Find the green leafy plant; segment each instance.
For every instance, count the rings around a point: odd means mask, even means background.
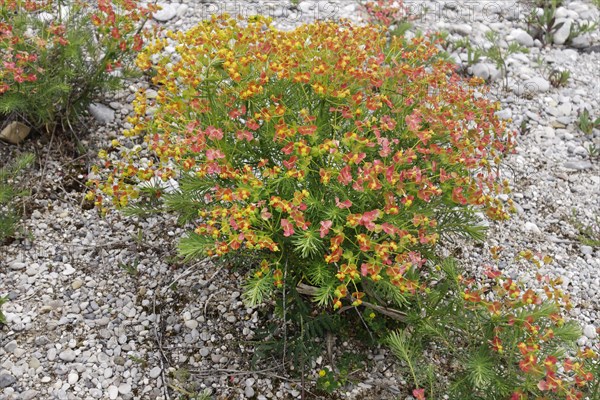
[[[389,41],[383,29],[374,26],[356,27],[347,23],[319,22],[285,33],[269,27],[266,19],[255,17],[244,28],[226,17],[216,17],[185,33],[171,34],[182,60],[167,69],[168,57],[153,68],[149,58],[164,47],[164,42],[156,42],[138,57],[139,67],[156,71],[153,81],[159,92],[156,100],[139,96],[134,106],[133,128],[126,135],[148,132],[147,143],[153,159],[143,167],[135,160],[137,155],[124,147],[117,152],[101,154],[111,171],[90,195],[102,210],[105,195],[117,206],[126,206],[130,201],[138,206],[151,198],[164,200],[164,208],[197,225],[179,243],[180,254],[188,260],[204,256],[220,256],[241,250],[260,254],[264,259],[246,283],[244,299],[255,305],[274,292],[286,295],[301,282],[316,286],[315,301],[338,309],[346,302],[354,307],[369,299],[366,287],[385,285],[400,295],[424,290],[420,277],[425,260],[441,237],[456,235],[481,237],[482,228],[475,211],[480,210],[496,220],[509,217],[498,195],[510,189],[498,176],[497,167],[506,153],[512,151],[512,133],[493,115],[498,106],[474,94],[484,89],[479,79],[463,80],[453,72],[452,64],[437,57],[439,50],[424,37],[407,40],[395,36]],[[215,35],[223,39],[200,46],[193,44]],[[155,107],[154,117],[147,119],[146,108]],[[158,185],[142,184],[152,180]]]
[[[544,0],[544,4],[540,7],[542,12],[538,14],[538,9],[534,8],[526,18],[526,22],[528,27],[528,31],[534,39],[538,39],[544,44],[552,44],[553,36],[564,24],[564,22],[556,22],[556,10],[560,5],[560,0]]]
[[[483,54],[495,63],[497,67],[501,72],[503,79],[504,77],[503,86],[504,90],[508,90],[508,71],[507,60],[510,55],[518,53],[529,53],[528,49],[515,42],[511,42],[506,49],[498,44],[500,40],[499,34],[495,31],[490,30],[485,33],[486,38],[493,44],[489,48],[485,50]]]
[[[33,154],[28,153],[17,157],[13,162],[0,168],[0,243],[14,235],[16,231],[16,225],[19,220],[20,214],[19,210],[22,209],[17,201],[19,197],[26,196],[29,192],[18,187],[19,185],[15,184],[14,180],[19,174],[23,170],[32,164],[35,158]]]
[[[593,220],[589,223],[584,223],[581,219],[577,217],[577,213],[575,209],[573,209],[572,214],[568,221],[578,232],[578,239],[581,244],[596,247],[600,247],[600,216],[596,215]]]
[[[482,56],[484,55],[485,51],[482,47],[478,46],[474,46],[468,38],[464,38],[455,42],[453,45],[453,49],[465,49],[467,52],[467,60],[466,62],[467,66],[472,66],[476,64],[480,61]]]
[[[52,131],[56,126],[67,127],[83,113],[94,98],[104,90],[120,87],[124,77],[132,75],[131,63],[137,51],[141,48],[143,40],[142,29],[145,20],[154,6],[141,7],[139,1],[119,0],[99,0],[96,5],[85,1],[65,2],[2,0],[0,4],[0,55],[3,61],[0,65],[0,120],[20,120],[37,129]]]
[[[332,393],[340,387],[342,386],[342,383],[334,372],[327,367],[325,367],[318,371],[318,377],[316,383],[317,388],[324,391],[328,393]]]
[[[569,80],[570,76],[570,71],[568,70],[560,70],[554,69],[549,73],[548,78],[549,81],[553,87],[557,88],[566,86]]]
[[[587,108],[585,108],[579,112],[578,116],[577,125],[580,130],[584,133],[590,135],[593,131],[593,129],[600,129],[600,117],[594,119]]]
[[[388,336],[386,343],[407,369],[414,383],[413,395],[418,398],[438,398],[435,391],[450,395],[450,399],[524,399],[539,396],[550,399],[575,399],[594,392],[594,373],[598,368],[598,355],[591,349],[578,350],[575,342],[581,335],[581,330],[576,323],[564,321],[563,313],[571,307],[567,297],[559,287],[560,280],[537,276],[543,290],[527,289],[492,267],[486,271],[488,280],[465,278],[452,259],[446,259],[440,265],[434,277],[437,283],[430,292],[419,294],[418,307],[408,313],[409,323],[405,329],[393,332]],[[540,259],[529,251],[520,252],[520,257],[541,265],[552,261],[547,257]],[[431,365],[424,369],[424,350],[430,358],[442,360],[437,366]],[[443,367],[446,382],[431,380],[430,375],[440,374]]]
[[[6,323],[6,318],[2,311],[2,307],[8,300],[8,296],[0,296],[0,329],[4,323],[5,325]]]

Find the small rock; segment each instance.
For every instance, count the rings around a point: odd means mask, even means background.
[[[79,279],[75,279],[72,283],[71,285],[72,289],[76,290],[80,288],[83,284],[83,281]]]
[[[587,161],[568,161],[570,162],[566,162],[563,166],[568,169],[577,170],[585,170],[593,168],[593,164],[591,162]]]
[[[154,19],[160,22],[166,22],[172,19],[177,15],[179,4],[158,3],[157,5],[162,9],[156,12],[152,15]]]
[[[596,328],[592,325],[586,325],[583,330],[583,334],[588,338],[590,339],[594,339],[598,336]]]
[[[499,118],[503,120],[507,120],[511,118],[512,118],[512,111],[508,108],[496,112],[495,115]]]
[[[180,4],[178,8],[177,9],[177,15],[178,17],[182,17],[185,16],[186,13],[189,8],[190,7],[186,4]]]
[[[115,111],[108,107],[102,104],[96,103],[91,103],[88,109],[91,115],[100,123],[105,124],[112,122],[115,118]]]
[[[67,380],[70,385],[74,385],[79,379],[79,374],[78,376],[77,372],[72,372],[68,374],[68,376]]]
[[[72,350],[68,349],[63,351],[59,354],[59,358],[64,361],[69,362],[71,362],[75,360],[76,356],[75,352]]]
[[[76,269],[74,268],[69,264],[65,264],[65,268],[62,273],[63,275],[67,276],[71,275],[76,272]]]
[[[158,378],[161,374],[162,372],[161,368],[157,366],[150,370],[149,375],[152,379],[154,379]]]
[[[9,353],[13,353],[18,347],[18,344],[16,340],[13,340],[9,342],[4,346],[4,350]]]
[[[254,389],[250,386],[246,386],[244,391],[244,395],[248,398],[250,398],[254,397],[255,393]]]
[[[585,246],[581,246],[581,253],[585,255],[589,255],[593,254],[593,248],[591,246],[587,246],[583,245]]]
[[[453,24],[448,26],[449,31],[452,33],[456,33],[462,36],[469,36],[474,28],[471,25],[467,24]]]
[[[561,45],[565,43],[568,39],[573,21],[568,18],[559,18],[555,21],[557,25],[561,23],[563,24],[554,34],[552,38],[554,44],[558,44]]]
[[[116,400],[119,394],[119,391],[117,387],[113,385],[110,385],[107,390],[109,398],[109,399],[114,400]]]
[[[516,42],[523,46],[529,47],[533,47],[534,43],[534,39],[533,38],[529,33],[522,29],[516,29],[511,32],[510,36],[512,36]]]
[[[9,374],[0,374],[0,388],[5,388],[11,386],[16,382],[16,378]]]
[[[521,84],[513,87],[513,91],[518,95],[540,93],[548,91],[550,88],[550,83],[545,79],[541,77],[535,77],[525,81]]]
[[[38,391],[31,389],[26,391],[21,394],[21,400],[33,400],[37,398],[39,393]]]
[[[126,383],[121,383],[118,388],[118,392],[121,394],[126,395],[130,393],[132,388],[130,384]]]
[[[472,74],[485,80],[495,80],[501,74],[498,70],[495,65],[488,63],[477,63],[472,68]]]
[[[22,142],[28,135],[31,129],[31,128],[24,124],[16,121],[13,121],[6,126],[0,133],[0,139],[4,140],[12,144],[18,144]]]
[[[540,234],[542,233],[538,226],[535,223],[531,222],[526,222],[525,225],[525,230],[536,234]]]
[[[185,321],[185,323],[184,323],[186,327],[192,330],[197,328],[199,324],[198,321],[194,320],[187,320],[189,321]]]

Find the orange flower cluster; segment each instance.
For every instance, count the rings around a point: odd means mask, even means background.
[[[138,57],[138,67],[151,72],[159,94],[153,100],[140,93],[134,104],[135,114],[125,135],[133,138],[142,135],[152,158],[141,167],[139,150],[120,149],[120,158],[108,159],[105,165],[110,171],[102,182],[97,182],[96,202],[102,208],[105,195],[120,207],[140,193],[139,183],[153,179],[182,181],[181,192],[173,194],[197,213],[196,228],[186,240],[195,240],[206,254],[222,255],[242,249],[273,252],[273,266],[283,258],[294,258],[300,277],[308,264],[329,272],[332,303],[339,307],[346,298],[356,305],[361,303],[360,281],[367,278],[375,282],[385,279],[405,293],[415,293],[423,287],[416,272],[426,263],[422,252],[435,246],[445,228],[437,216],[478,208],[494,219],[506,219],[512,203],[499,201],[498,194],[510,192],[507,183],[499,177],[499,162],[514,146],[512,133],[493,115],[499,107],[485,99],[480,79],[463,80],[440,55],[435,42],[424,36],[408,40],[396,37],[389,41],[382,27],[353,25],[347,22],[315,22],[285,33],[272,28],[269,19],[255,16],[243,23],[226,16],[216,16],[185,32],[171,32],[148,46]],[[162,53],[171,40],[173,55]]]
[[[584,360],[597,360],[599,355],[589,348],[579,352],[576,358],[562,356],[558,342],[566,337],[573,338],[560,312],[571,307],[569,297],[557,287],[562,283],[560,279],[549,279],[538,274],[537,280],[544,285],[543,290],[537,293],[531,289],[523,290],[522,286],[510,279],[503,276],[499,271],[490,269],[486,273],[487,277],[493,280],[491,295],[489,289],[478,289],[474,280],[463,279],[460,283],[464,286],[463,297],[467,307],[476,312],[487,311],[489,320],[493,327],[493,337],[488,340],[489,347],[500,356],[518,361],[518,367],[523,374],[521,385],[514,388],[511,400],[530,399],[529,395],[537,392],[536,399],[545,392],[553,393],[569,400],[582,399],[583,395],[582,391],[594,378],[588,367],[584,367]],[[523,251],[520,255],[538,266],[552,261],[549,257],[544,257],[545,262],[530,251]]]

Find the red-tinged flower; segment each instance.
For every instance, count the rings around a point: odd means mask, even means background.
[[[280,223],[284,231],[284,236],[287,237],[292,236],[294,233],[295,232],[291,223],[286,219],[281,219]]]
[[[207,160],[211,161],[225,158],[225,154],[220,150],[216,149],[208,149],[206,152],[206,156]]]
[[[419,128],[420,124],[422,120],[420,116],[419,116],[417,112],[413,112],[412,114],[408,115],[405,119],[408,129],[413,132],[417,132]]]
[[[320,224],[321,225],[320,232],[320,237],[323,238],[329,233],[331,226],[332,228],[333,223],[331,220],[327,220],[325,221],[321,221]]]
[[[498,278],[502,275],[502,272],[498,270],[494,270],[490,268],[489,268],[485,271],[485,275],[489,278],[494,280]]]
[[[495,336],[490,342],[491,345],[493,350],[501,354],[503,353],[503,348],[501,339],[497,336]]]
[[[527,398],[526,394],[525,394],[520,390],[516,390],[518,391],[513,392],[511,396],[511,400],[526,400]]]
[[[340,202],[338,197],[335,198],[336,204],[336,206],[341,209],[347,209],[351,207],[352,206],[352,202],[350,200],[346,200],[342,202]]]
[[[345,167],[340,170],[337,180],[344,185],[347,185],[352,182],[351,170],[349,165],[346,165]]]
[[[241,141],[241,140],[252,141],[254,137],[252,133],[246,130],[239,130],[241,131],[237,131],[236,134],[237,139]]]
[[[298,157],[296,156],[292,156],[287,160],[283,160],[282,163],[286,169],[291,169],[295,168],[296,162],[298,159]]]
[[[300,126],[297,128],[298,132],[302,135],[312,135],[316,132],[317,128],[317,126],[315,125],[311,125],[307,126]]]
[[[537,295],[530,289],[529,289],[522,295],[522,299],[524,303],[529,304],[539,304],[541,301]]]
[[[412,393],[416,400],[424,400],[426,399],[425,394],[425,390],[421,388],[422,389],[414,389],[412,392]]]
[[[553,371],[556,369],[556,365],[558,361],[558,360],[556,357],[552,356],[547,356],[545,360],[544,361],[544,365],[548,371]]]
[[[465,301],[470,302],[477,303],[481,301],[481,297],[479,293],[477,292],[471,291],[467,289],[463,292],[462,296]]]
[[[210,126],[206,128],[205,133],[208,137],[210,139],[214,141],[223,139],[223,131],[220,129],[216,128],[212,126]]]
[[[371,211],[363,213],[361,217],[360,216],[359,224],[365,226],[368,230],[372,231],[376,228],[375,227],[374,221],[378,219],[380,214],[380,210],[376,209]]]
[[[252,119],[246,122],[246,126],[250,129],[255,131],[259,129],[260,127],[260,125],[254,120]]]
[[[525,355],[524,359],[519,362],[519,366],[522,371],[527,373],[533,370],[536,370],[537,364],[537,357],[530,353],[526,355]]]

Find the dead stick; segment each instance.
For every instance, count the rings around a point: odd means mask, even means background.
[[[400,311],[390,308],[377,305],[369,302],[363,301],[361,304],[366,307],[373,310],[385,315],[391,318],[399,321],[406,322],[406,314]],[[311,296],[316,296],[318,288],[303,283],[299,283],[296,288],[298,293]]]

